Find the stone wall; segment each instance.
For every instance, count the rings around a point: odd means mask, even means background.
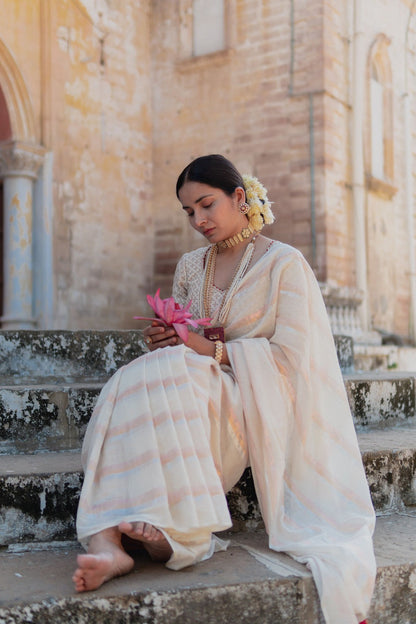
[[[34,131],[33,141],[46,149],[51,174],[39,173],[44,185],[50,185],[53,238],[53,254],[49,272],[53,275],[53,324],[57,327],[134,327],[132,315],[146,312],[145,294],[161,285],[163,294],[169,294],[175,264],[182,253],[205,243],[191,228],[173,192],[177,175],[193,157],[212,152],[224,153],[243,171],[259,176],[268,189],[278,221],[264,233],[298,247],[310,262],[319,280],[331,289],[356,287],[352,170],[352,79],[354,30],[352,0],[226,0],[226,49],[196,58],[192,51],[192,0],[8,0],[0,5],[0,42],[12,56],[26,87]],[[393,117],[391,144],[394,192],[386,195],[384,186],[366,182],[365,195],[369,313],[373,326],[405,335],[409,330],[409,228],[406,215],[403,102],[405,89],[404,50],[411,0],[372,0],[363,4],[365,50],[368,56],[378,35],[391,41],[386,47],[392,74],[391,91]],[[410,96],[415,97],[416,16],[409,25]],[[369,99],[367,74],[364,138],[366,173],[369,169]],[[410,128],[416,129],[414,104]],[[5,118],[0,98],[0,119]]]
[[[19,2],[11,0],[0,5],[0,37],[15,59],[27,86],[34,112],[37,141],[53,154],[52,190],[53,196],[53,226],[54,324],[58,327],[88,327],[133,326],[132,315],[144,310],[145,293],[149,290],[153,268],[153,227],[151,201],[152,150],[151,81],[149,70],[150,4],[148,0],[115,2],[64,0],[59,1],[39,0]]]
[[[296,0],[285,2],[278,0],[233,0],[228,3],[228,50],[203,57],[192,57],[186,44],[191,32],[190,1],[154,2],[152,43],[154,123],[154,199],[156,223],[155,281],[168,292],[175,263],[181,252],[204,243],[187,225],[173,194],[176,175],[192,158],[204,153],[219,152],[231,158],[240,169],[258,175],[267,187],[277,215],[276,222],[266,233],[298,247],[312,265],[318,278],[332,287],[352,288],[356,285],[355,244],[352,184],[352,157],[353,3],[347,0]],[[392,156],[394,163],[393,195],[386,200],[382,188],[365,187],[365,222],[367,245],[369,317],[371,325],[406,335],[409,331],[409,252],[404,191],[405,183],[403,143],[404,46],[410,3],[406,1],[373,0],[363,4],[365,50],[368,55],[377,36],[383,34],[392,41],[387,49],[392,71],[392,99],[393,119]],[[364,145],[367,154],[369,147],[369,76],[366,68]],[[414,66],[415,18],[411,20],[409,33],[410,67]],[[412,68],[410,86],[415,96],[414,72]],[[366,156],[365,165],[368,174],[369,163]],[[411,127],[416,127],[414,112]]]
[[[405,91],[405,42],[410,6],[409,2],[386,2],[382,0],[374,0],[363,4],[364,46],[367,55],[366,62],[364,157],[366,182],[365,195],[365,215],[366,223],[369,314],[372,327],[385,329],[405,335],[409,335],[409,250],[405,200],[404,126],[403,99]],[[355,257],[351,176],[351,121],[353,112],[351,107],[353,20],[351,3],[333,0],[325,5],[324,47],[326,100],[325,105],[325,211],[327,238],[327,281],[332,284],[355,286]],[[372,48],[377,37],[384,35],[388,40],[387,55],[392,75],[391,82],[393,130],[391,155],[393,164],[392,189],[388,189],[383,185],[370,184],[367,178],[371,172],[370,153],[371,132],[369,83],[370,73],[369,61]],[[410,50],[409,67],[413,68],[415,57],[415,16],[410,22],[408,43]],[[415,93],[414,70],[412,69],[409,84],[414,99]],[[412,128],[416,127],[413,103]],[[413,148],[413,169],[415,156]]]
[[[174,196],[175,177],[192,158],[205,153],[222,153],[231,159],[242,172],[253,173],[262,179],[274,204],[277,222],[267,230],[268,235],[295,244],[312,262],[309,149],[308,135],[309,119],[308,90],[322,90],[322,16],[320,0],[297,0],[297,40],[291,73],[291,49],[290,2],[242,0],[228,2],[228,49],[203,57],[192,57],[185,40],[191,36],[190,26],[184,26],[186,0],[167,3],[162,0],[153,3],[154,29],[152,38],[154,139],[154,201],[157,226],[155,260],[156,264],[155,281],[169,289],[169,274],[183,250],[202,245],[204,240],[191,232]],[[316,157],[316,201],[320,242],[324,239],[322,211],[322,97],[317,96],[315,120],[318,130],[315,143]],[[316,260],[317,273],[324,279],[325,267],[324,256]]]

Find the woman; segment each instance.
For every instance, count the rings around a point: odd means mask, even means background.
[[[211,328],[190,333],[185,345],[174,330],[154,321],[144,332],[150,352],[118,371],[103,389],[87,431],[83,449],[85,477],[77,519],[79,539],[88,542],[88,555],[79,555],[74,580],[77,591],[93,589],[115,576],[128,573],[134,565],[121,540],[140,541],[154,559],[164,561],[169,568],[178,569],[209,557],[223,545],[212,534],[232,526],[224,494],[237,482],[246,466],[250,464],[271,549],[286,552],[312,569],[327,624],[355,624],[365,617],[373,591],[375,568],[371,537],[374,526],[374,514],[324,304],[313,273],[298,250],[260,235],[263,225],[274,220],[264,189],[255,178],[243,177],[224,156],[209,155],[192,161],[178,177],[177,195],[192,227],[205,236],[210,245],[184,255],[178,263],[172,291],[176,301],[184,306],[190,299],[193,316],[212,317]]]

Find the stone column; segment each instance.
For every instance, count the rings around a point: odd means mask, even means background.
[[[33,202],[33,184],[43,160],[44,148],[34,145],[12,141],[0,143],[0,176],[3,181],[3,199],[4,221],[3,244],[3,259],[4,281],[2,329],[32,329],[35,325],[32,309],[32,228]]]

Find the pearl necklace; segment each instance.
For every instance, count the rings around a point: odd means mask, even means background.
[[[247,269],[252,259],[255,246],[255,236],[249,243],[235,271],[229,287],[226,291],[220,307],[215,317],[212,322],[217,322],[223,324],[228,314],[231,305],[232,297]],[[218,243],[211,246],[206,264],[203,287],[201,290],[200,308],[202,316],[209,317],[211,310],[211,297],[213,285],[219,244]]]

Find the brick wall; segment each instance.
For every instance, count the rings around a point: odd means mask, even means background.
[[[257,175],[269,190],[269,197],[273,202],[278,221],[264,233],[296,245],[312,261],[310,186],[309,114],[309,91],[320,91],[323,83],[322,58],[322,9],[320,0],[297,0],[294,21],[295,45],[292,57],[290,48],[291,34],[290,2],[240,0],[229,3],[229,50],[201,58],[185,57],[183,16],[179,10],[185,3],[181,2],[154,2],[152,46],[154,122],[154,198],[156,225],[155,279],[167,292],[171,283],[166,271],[185,249],[202,245],[204,241],[192,233],[176,205],[174,186],[177,174],[193,157],[210,152],[222,153],[231,159],[241,171]],[[317,215],[317,237],[322,248],[325,239],[322,209],[323,123],[323,97],[315,96],[315,208]],[[325,254],[318,252],[315,268],[321,277],[325,276]]]
[[[154,118],[154,199],[156,226],[155,281],[169,291],[171,280],[171,269],[182,252],[204,243],[189,228],[176,206],[174,184],[177,174],[194,156],[219,151],[232,159],[240,169],[258,175],[267,187],[277,215],[277,222],[264,233],[297,246],[311,263],[319,279],[340,286],[356,286],[354,224],[351,171],[352,69],[353,14],[349,0],[275,1],[238,0],[228,3],[233,29],[229,33],[230,51],[203,58],[184,57],[185,41],[191,22],[182,12],[188,0],[154,3],[152,43]],[[365,45],[368,52],[377,34],[384,33],[392,40],[389,50],[393,73],[394,151],[396,195],[387,202],[367,187],[365,200],[370,316],[375,326],[404,334],[408,334],[409,304],[409,257],[404,199],[403,120],[403,52],[409,2],[372,0],[364,5]],[[365,145],[368,150],[368,104],[367,100]],[[414,25],[412,21],[409,44],[414,40]]]

